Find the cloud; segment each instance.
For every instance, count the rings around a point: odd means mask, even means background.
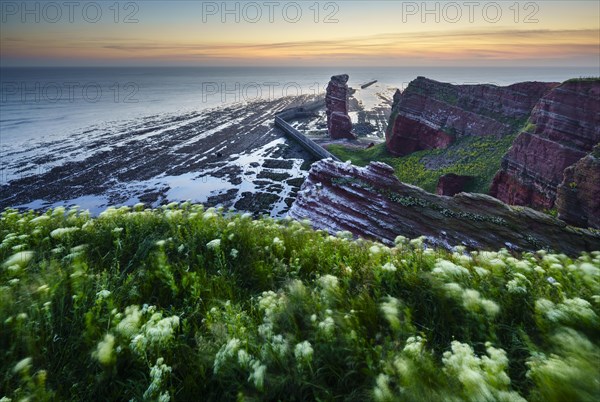
[[[104,37],[75,39],[71,38],[57,43],[49,37],[25,45],[16,37],[3,38],[0,42],[2,46],[2,57],[28,54],[52,57],[65,56],[97,59],[103,57],[114,60],[148,59],[167,60],[213,59],[218,60],[280,60],[301,58],[305,60],[333,59],[338,58],[346,60],[353,58],[362,59],[370,57],[375,59],[396,58],[437,61],[480,60],[506,60],[583,59],[598,58],[600,29],[565,29],[559,30],[543,29],[520,30],[498,28],[484,29],[398,33],[387,33],[374,35],[350,37],[343,39],[306,40],[256,43],[240,41],[189,41],[130,39],[116,39]]]

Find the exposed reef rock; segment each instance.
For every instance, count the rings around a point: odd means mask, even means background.
[[[481,85],[455,85],[435,81],[421,76],[410,83],[403,93],[397,92],[394,98],[394,102],[386,135],[387,148],[393,155],[402,156],[422,149],[446,148],[457,138],[464,136],[503,136],[516,133],[526,121],[537,101],[558,83],[526,82],[501,87],[489,84]]]
[[[559,218],[573,225],[584,227],[589,227],[600,229],[600,145],[597,145],[592,153],[585,157],[575,164],[565,169],[563,182],[559,186],[557,192],[556,206],[559,214]]]
[[[546,247],[572,255],[580,252],[600,249],[600,234],[586,229],[575,228],[557,219],[529,208],[509,206],[494,198],[483,194],[462,193],[454,197],[439,196],[428,193],[417,187],[402,183],[395,177],[393,168],[383,163],[374,162],[363,168],[330,160],[322,160],[313,164],[308,177],[288,214],[295,219],[309,218],[316,228],[332,232],[347,230],[356,235],[390,244],[399,235],[413,238],[423,235],[428,236],[428,241],[446,247],[463,244],[469,247],[488,249],[507,247],[514,250],[536,250]]]
[[[349,89],[347,84],[349,77],[346,73],[342,75],[332,76],[327,88],[326,95],[326,104],[327,126],[331,138],[336,139],[344,139],[342,138],[354,139],[355,137],[352,133],[352,123],[348,113],[348,103]]]
[[[438,181],[436,192],[439,195],[453,196],[461,192],[465,191],[466,186],[474,180],[474,176],[461,175],[457,175],[453,173],[449,173],[440,177]]]
[[[534,109],[526,129],[517,138],[503,159],[501,169],[494,179],[490,194],[505,202],[515,205],[525,205],[540,209],[554,207],[558,186],[563,180],[564,170],[586,156],[600,140],[600,80],[569,80],[542,97]]]

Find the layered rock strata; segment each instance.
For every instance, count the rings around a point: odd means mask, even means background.
[[[563,182],[558,186],[556,204],[559,218],[573,225],[583,227],[591,227],[596,229],[600,229],[600,145],[597,145],[592,153],[583,158],[575,164],[565,169],[564,174]]]
[[[541,99],[535,107],[525,131],[521,132],[503,159],[501,169],[495,177],[489,193],[507,203],[515,205],[525,205],[540,209],[549,209],[554,207],[557,194],[557,188],[562,181],[565,169],[585,157],[600,140],[600,80],[570,80],[554,89]]]
[[[404,92],[397,92],[394,98],[394,102],[386,134],[386,141],[389,152],[397,156],[406,155],[419,150],[448,147],[454,140],[463,136],[503,136],[516,133],[523,125],[529,116],[533,107],[542,96],[557,85],[557,83],[525,82],[502,87],[489,84],[481,85],[455,85],[440,82],[423,77],[419,77],[410,83]]]
[[[345,229],[356,235],[390,244],[400,235],[412,238],[424,235],[428,237],[428,241],[448,248],[460,244],[479,249],[495,249],[506,247],[515,250],[537,250],[545,247],[572,255],[580,252],[600,249],[600,234],[584,229],[574,228],[557,219],[529,208],[511,207],[492,197],[481,194],[461,193],[454,197],[439,196],[428,193],[417,187],[402,183],[395,177],[393,168],[383,163],[374,162],[363,168],[330,160],[323,160],[314,164],[289,213],[293,219],[309,218],[315,227],[334,233]]]
[[[349,89],[347,84],[349,77],[346,73],[342,75],[332,76],[327,88],[325,101],[326,105],[327,125],[330,137],[333,139],[354,139],[355,137],[352,133],[352,124],[351,119],[348,114],[348,103]]]

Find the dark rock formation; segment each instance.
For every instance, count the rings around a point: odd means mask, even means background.
[[[438,181],[436,192],[438,195],[453,196],[461,192],[465,191],[466,186],[473,181],[474,177],[465,175],[458,175],[452,173],[441,176]]]
[[[494,179],[490,194],[509,204],[531,206],[535,208],[553,208],[555,202],[557,187],[563,180],[564,170],[586,156],[600,140],[600,80],[573,81],[563,83],[543,97],[534,108],[528,126],[517,138],[503,159],[501,169]]]
[[[593,152],[575,164],[565,169],[563,182],[558,186],[557,193],[556,206],[559,214],[559,218],[571,224],[582,227],[589,227],[600,229],[600,144],[595,147]]]
[[[422,77],[412,81],[403,93],[396,92],[386,136],[387,148],[394,155],[406,155],[419,150],[448,147],[456,138],[463,136],[485,136],[490,135],[501,136],[513,134],[524,124],[536,102],[558,83],[526,82],[503,87],[488,84],[484,85],[455,85],[439,82]]]
[[[326,97],[326,103],[327,125],[330,136],[334,139],[341,139],[345,138],[354,139],[355,137],[352,133],[352,123],[348,113],[348,100],[349,90],[347,84],[349,76],[345,74],[342,75],[332,76],[327,88]]]
[[[428,241],[448,248],[460,244],[483,249],[495,249],[506,247],[515,250],[535,250],[546,247],[572,255],[585,251],[600,250],[600,234],[584,229],[575,228],[557,219],[529,208],[509,206],[488,195],[463,193],[453,197],[439,196],[428,193],[417,187],[402,183],[395,177],[393,168],[385,164],[375,162],[363,168],[324,159],[314,164],[289,214],[294,219],[309,218],[315,227],[332,232],[347,230],[357,235],[390,244],[399,235],[413,238],[423,235],[428,236]]]

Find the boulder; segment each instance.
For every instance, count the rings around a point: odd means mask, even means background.
[[[461,192],[465,191],[466,186],[472,182],[474,178],[473,176],[463,175],[458,175],[452,173],[441,176],[439,179],[436,190],[437,195],[453,196]]]

